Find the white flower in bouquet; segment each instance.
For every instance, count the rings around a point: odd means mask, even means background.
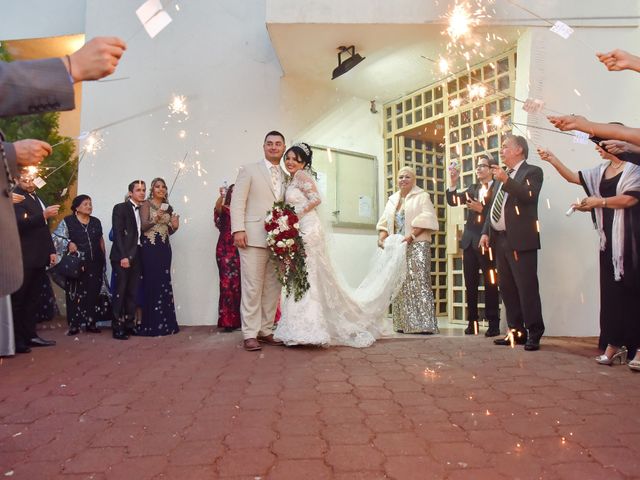
[[[288,220],[288,216],[285,215],[285,216],[280,217],[278,220],[278,226],[280,231],[286,231],[289,229]]]
[[[281,247],[279,248],[284,248],[286,246],[284,242],[282,241],[278,241],[276,244],[276,246]]]
[[[272,234],[275,236],[276,236],[280,233],[280,229],[279,229],[275,228],[277,229],[272,230]]]
[[[285,241],[286,245],[290,247],[291,246],[295,243],[293,239],[286,239]]]
[[[299,223],[294,223],[293,228],[297,230],[299,230]]]

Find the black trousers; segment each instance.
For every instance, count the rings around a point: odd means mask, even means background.
[[[499,306],[497,276],[494,271],[494,283],[491,282],[490,271],[495,268],[494,262],[489,259],[488,253],[483,256],[478,246],[471,245],[463,250],[463,269],[467,300],[467,318],[470,323],[479,319],[478,308],[478,298],[479,276],[478,271],[481,269],[484,281],[485,301],[485,318],[491,322],[499,322]]]
[[[509,246],[506,234],[500,232],[492,231],[492,245],[494,249],[498,271],[498,277],[500,292],[506,308],[507,321],[509,328],[526,333],[530,342],[538,342],[542,336],[545,330],[542,316],[537,273],[537,250],[515,251]]]
[[[135,315],[137,291],[141,273],[140,255],[137,255],[135,259],[130,263],[130,267],[125,269],[120,266],[120,262],[112,262],[112,268],[115,273],[115,293],[112,300],[112,305],[114,314],[113,327],[113,331],[121,331],[127,328],[133,328]]]
[[[24,268],[24,282],[19,289],[11,295],[13,322],[16,347],[25,347],[29,345],[30,339],[36,337],[36,312],[39,305],[38,299],[46,276],[46,269],[44,266],[37,268]]]

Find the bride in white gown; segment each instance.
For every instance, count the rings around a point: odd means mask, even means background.
[[[405,271],[405,258],[406,246],[401,235],[391,235],[386,241],[384,250],[379,249],[375,260],[367,276],[356,290],[352,291],[339,280],[332,266],[327,250],[322,223],[317,211],[321,198],[311,169],[312,151],[306,143],[293,145],[285,154],[285,166],[292,178],[285,190],[285,201],[295,207],[306,254],[306,264],[310,288],[300,300],[296,302],[293,295],[283,298],[281,304],[282,315],[274,334],[275,338],[289,345],[343,345],[360,348],[369,346],[382,336],[393,333],[391,323],[385,316],[395,291],[402,283]]]

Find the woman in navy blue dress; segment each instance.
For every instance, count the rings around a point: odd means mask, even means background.
[[[166,182],[161,178],[155,178],[150,185],[150,198],[140,206],[141,231],[142,280],[143,302],[141,323],[136,328],[137,335],[146,336],[159,336],[175,334],[179,331],[176,317],[174,300],[171,279],[171,267],[172,253],[169,238],[179,228],[179,216],[174,213],[172,208],[168,203]]]

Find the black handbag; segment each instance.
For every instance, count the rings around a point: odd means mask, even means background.
[[[49,269],[49,272],[53,281],[62,288],[66,290],[66,284],[68,280],[74,280],[78,278],[84,270],[84,261],[78,254],[64,254],[58,263]]]

